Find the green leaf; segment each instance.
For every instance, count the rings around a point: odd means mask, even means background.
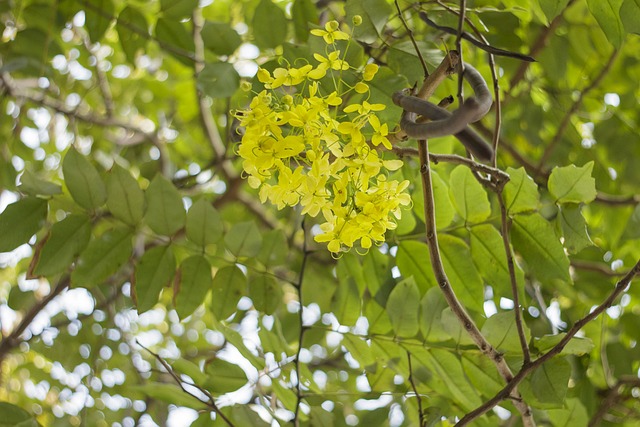
[[[620,47],[624,38],[624,32],[623,25],[620,19],[620,10],[623,0],[587,0],[587,4],[590,11],[607,37],[607,40],[616,48]]]
[[[263,240],[260,251],[256,258],[265,266],[276,266],[283,265],[286,263],[289,252],[287,238],[282,229],[275,229],[264,233]]]
[[[396,260],[398,268],[404,278],[414,277],[422,295],[428,289],[437,285],[431,266],[428,248],[424,243],[417,241],[408,240],[400,242]]]
[[[107,207],[114,216],[127,224],[134,226],[138,225],[143,218],[145,206],[145,200],[144,193],[140,188],[137,182],[127,170],[116,164],[114,164],[107,177]]]
[[[625,30],[629,33],[640,34],[640,0],[624,0],[620,9],[620,16],[624,26]]]
[[[449,188],[443,179],[434,171],[432,171],[432,181],[434,193],[434,197],[436,216],[436,226],[439,230],[451,224],[455,215],[455,211],[450,197],[449,196]],[[417,189],[412,194],[413,206],[413,210],[417,217],[421,219],[424,224],[425,219],[424,204],[424,197],[421,189]],[[419,182],[418,178],[415,182]]]
[[[364,275],[363,266],[361,265],[360,256],[353,253],[345,253],[338,261],[336,268],[337,277],[340,284],[346,284],[347,281],[353,281],[357,287],[358,293],[361,297],[367,286]]]
[[[571,374],[571,365],[563,358],[556,357],[544,363],[533,372],[531,376],[531,388],[534,396],[541,402],[545,404],[550,404],[558,406],[562,406],[568,388],[568,384]]]
[[[540,6],[544,14],[550,23],[556,16],[561,14],[567,5],[570,0],[538,0]]]
[[[319,20],[318,17],[318,12],[314,4],[311,0],[295,0],[292,7],[291,12],[295,33],[296,41],[303,43],[307,41],[310,33],[310,28],[309,24],[318,25]]]
[[[223,320],[232,315],[235,311],[239,300],[245,293],[247,282],[245,275],[237,266],[233,265],[222,268],[217,271],[213,280],[212,288],[213,290],[211,308],[213,315],[219,320]]]
[[[0,414],[2,414],[2,418],[0,421],[0,427],[38,427],[39,425],[35,418],[22,408],[6,402],[0,402]]]
[[[503,352],[510,354],[522,354],[522,349],[515,320],[515,314],[512,310],[495,314],[487,319],[481,330],[482,333],[492,346]],[[525,325],[524,330],[527,344],[531,337],[530,331]]]
[[[242,44],[242,39],[234,29],[227,22],[218,22],[206,21],[202,29],[201,34],[205,48],[206,48],[218,55],[224,55],[228,56],[233,54],[238,47]]]
[[[412,338],[418,333],[420,325],[418,319],[420,300],[420,293],[418,287],[414,278],[408,278],[398,283],[394,288],[389,296],[386,307],[395,335],[399,337]]]
[[[174,234],[185,225],[186,216],[181,196],[173,184],[160,174],[157,174],[151,182],[146,191],[147,211],[146,210],[145,220],[148,226],[155,232],[161,235],[170,236]]]
[[[459,346],[474,345],[473,341],[468,333],[460,322],[457,316],[453,312],[449,306],[442,311],[441,320],[443,328],[450,338]]]
[[[371,348],[367,343],[364,337],[359,336],[347,333],[341,342],[354,359],[359,363],[361,368],[373,365],[376,361]]]
[[[461,363],[466,376],[467,376],[474,387],[478,391],[483,395],[488,397],[492,397],[502,389],[503,385],[503,380],[497,371],[495,365],[487,358],[483,355],[475,352],[465,352],[462,357]]]
[[[582,214],[580,205],[567,204],[561,207],[559,211],[558,220],[563,231],[564,245],[570,253],[574,254],[579,252],[586,247],[594,245],[589,236],[585,219]]]
[[[40,179],[27,169],[26,168],[20,177],[21,184],[18,188],[21,193],[27,194],[32,196],[36,196],[40,195],[47,196],[57,195],[63,193],[60,185]]]
[[[480,222],[488,218],[491,213],[491,207],[486,192],[482,186],[475,178],[469,168],[462,165],[455,168],[451,173],[450,178],[450,196],[453,203],[461,217],[468,223],[473,223]]]
[[[522,256],[532,273],[540,280],[544,282],[549,282],[558,279],[568,282],[572,282],[569,273],[569,260],[560,242],[548,221],[538,214],[531,215],[519,215],[513,218],[512,239],[514,247]]]
[[[147,41],[149,38],[147,21],[144,15],[137,9],[131,6],[127,6],[120,13],[117,20],[116,28],[121,46],[129,62],[134,65],[138,52],[144,50],[147,45]]]
[[[221,216],[211,203],[204,199],[201,199],[192,205],[187,214],[186,219],[186,235],[189,240],[201,247],[218,242],[222,236],[224,227]]]
[[[38,302],[35,293],[32,291],[25,291],[21,290],[19,286],[12,286],[6,301],[8,307],[15,311],[25,311],[31,308],[34,304]]]
[[[182,359],[177,359],[171,362],[171,366],[173,370],[177,373],[187,375],[192,379],[195,384],[202,385],[207,381],[207,375],[201,371],[200,367],[195,363],[189,360],[184,359],[180,358]]]
[[[70,215],[61,221],[53,225],[46,241],[39,253],[34,259],[37,259],[37,263],[33,273],[38,276],[51,276],[62,272],[68,268],[76,257],[87,247],[91,236],[91,223],[90,218],[84,215]]]
[[[107,198],[106,188],[96,168],[72,146],[67,152],[63,161],[62,168],[66,185],[72,197],[79,205],[88,210],[93,210],[104,204]]]
[[[548,409],[547,413],[551,422],[554,427],[564,427],[583,426],[588,425],[589,417],[586,409],[579,398],[567,398],[565,401],[562,409]]]
[[[27,197],[9,205],[5,209],[0,215],[0,252],[8,252],[29,241],[34,234],[43,227],[46,219],[48,208],[48,204],[46,200],[32,197]]]
[[[260,231],[253,220],[234,224],[225,236],[224,241],[227,249],[237,257],[255,257],[260,251],[262,243],[262,237]]]
[[[422,299],[420,311],[420,330],[426,342],[440,342],[449,340],[451,337],[443,327],[442,318],[443,311],[448,307],[443,295],[439,288],[435,287],[428,290]]]
[[[361,313],[361,300],[355,280],[352,278],[348,278],[348,279],[340,281],[331,299],[331,310],[334,314],[339,322],[343,325],[354,326]]]
[[[556,203],[588,203],[594,200],[596,196],[595,179],[591,176],[594,164],[593,160],[582,167],[576,167],[574,164],[566,167],[554,167],[549,178],[548,187],[550,192],[556,199]]]
[[[562,350],[560,354],[563,355],[572,355],[581,356],[589,353],[593,350],[595,346],[593,342],[590,338],[577,337],[573,337]],[[534,346],[542,353],[549,351],[563,339],[566,335],[566,333],[561,333],[554,335],[546,335],[534,339]]]
[[[90,40],[94,43],[99,42],[109,27],[113,18],[115,11],[115,7],[112,0],[86,0],[83,4],[85,7],[85,27],[89,35]]]
[[[470,250],[465,241],[456,237],[446,234],[440,234],[439,239],[440,250],[444,268],[447,274],[452,287],[460,300],[466,307],[479,313],[483,313],[483,298],[484,292],[482,279],[479,274],[472,260]]]
[[[261,0],[255,10],[252,24],[254,39],[254,43],[261,49],[265,49],[274,48],[280,45],[285,41],[288,23],[284,11],[271,0]]]
[[[164,17],[168,19],[179,20],[186,18],[190,18],[194,9],[198,6],[198,0],[160,0],[160,10]]]
[[[347,22],[351,25],[354,15],[360,15],[362,18],[362,24],[354,29],[354,38],[365,43],[373,43],[379,40],[383,29],[389,18],[392,13],[392,7],[384,0],[347,0],[345,6],[345,10],[347,14]]]
[[[224,62],[216,62],[206,64],[203,70],[198,74],[197,81],[197,88],[211,98],[224,98],[231,97],[239,87],[240,78],[232,64]]]
[[[184,392],[179,386],[172,383],[165,383],[149,382],[143,385],[130,386],[131,391],[140,393],[153,399],[157,400],[178,406],[182,406],[194,409],[204,409],[207,405],[198,399]]]
[[[523,167],[516,169],[508,167],[507,172],[511,178],[504,188],[503,194],[505,205],[509,213],[513,214],[525,212],[536,211],[539,206],[539,196],[537,186],[531,177],[527,175]]]
[[[182,319],[188,316],[203,303],[207,293],[212,287],[212,281],[211,266],[206,258],[201,255],[194,255],[182,261],[180,268],[180,273],[178,285],[175,296],[175,307],[179,317]]]
[[[246,384],[248,380],[242,368],[235,364],[217,358],[213,360],[206,366],[205,371],[209,377],[205,384],[205,388],[213,394],[221,394],[233,391],[238,389]]]
[[[172,280],[175,274],[176,266],[175,257],[171,246],[156,246],[146,251],[138,262],[136,267],[135,278],[133,285],[133,297],[139,314],[147,311],[152,308],[158,301],[161,290]]]
[[[213,319],[212,329],[219,331],[224,335],[225,339],[237,349],[243,357],[245,357],[257,370],[261,370],[265,368],[265,363],[263,358],[258,357],[251,352],[243,342],[243,338],[240,333],[229,327],[222,324],[215,319]]]
[[[366,304],[364,315],[368,319],[369,325],[369,332],[373,334],[388,334],[392,330],[392,326],[386,310],[376,302],[372,301]]]
[[[261,274],[251,278],[249,282],[249,296],[252,300],[256,309],[257,310],[266,314],[273,314],[275,311],[283,301],[284,293],[280,284],[271,276],[265,274]]]
[[[88,288],[99,285],[110,276],[118,271],[128,260],[132,251],[132,234],[130,229],[122,227],[111,229],[105,232],[97,239],[90,242],[87,248],[80,256],[76,264],[76,267],[71,276],[72,284]]]
[[[175,56],[176,58],[186,65],[193,65],[191,58],[195,49],[194,41],[192,37],[185,27],[183,23],[163,18],[159,18],[155,27],[155,35],[164,50]]]

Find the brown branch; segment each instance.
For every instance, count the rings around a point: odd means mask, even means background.
[[[302,287],[308,259],[310,253],[307,249],[307,238],[304,219],[301,225],[303,233],[303,245],[302,252],[303,256],[297,284],[294,286],[298,293],[299,305],[298,317],[300,328],[298,339],[298,347],[295,358],[296,386],[296,402],[293,422],[295,427],[299,427],[300,423],[299,415],[300,411],[300,407],[303,397],[301,381],[300,362],[300,356],[303,346],[304,335],[307,329],[303,323],[303,298]]]
[[[618,55],[619,50],[615,49],[611,55],[603,68],[593,81],[581,91],[579,93],[578,97],[574,102],[570,108],[565,114],[560,123],[552,140],[545,149],[536,167],[537,170],[542,170],[550,156],[560,141],[572,117],[581,105],[584,98],[588,93],[596,87],[609,72]]]
[[[582,260],[572,259],[571,262],[571,266],[578,269],[596,272],[610,277],[618,277],[624,275],[624,273],[614,271],[610,267],[603,263],[594,262]]]
[[[576,322],[556,346],[555,346],[546,353],[530,363],[522,366],[521,370],[509,381],[505,387],[501,390],[491,399],[479,407],[465,415],[456,426],[463,426],[479,417],[497,405],[503,400],[509,397],[512,392],[523,379],[531,372],[547,361],[559,354],[570,341],[585,325],[593,320],[612,305],[613,303],[627,288],[636,275],[640,274],[640,259],[634,266],[621,280],[617,282],[611,294],[599,305],[588,314]]]
[[[2,342],[0,342],[0,365],[5,358],[9,353],[23,341],[19,338],[25,330],[29,327],[37,315],[56,297],[65,289],[70,285],[70,275],[65,275],[59,280],[57,285],[51,290],[49,294],[33,305],[18,325],[13,330],[10,334],[3,338]]]
[[[411,354],[407,349],[407,356],[409,375],[408,379],[410,383],[414,393],[416,396],[419,415],[419,426],[421,427],[425,426],[424,414],[422,406],[422,401],[413,378],[413,374],[411,358]]]
[[[463,84],[464,64],[462,46],[462,37],[464,33],[464,27],[466,7],[466,0],[460,0],[459,10],[458,17],[458,25],[456,39],[455,43],[457,52],[458,52],[460,66],[458,70],[458,92],[457,94],[459,105],[462,106],[464,101]]]
[[[593,415],[589,422],[588,427],[597,427],[607,414],[609,410],[619,402],[619,399],[625,387],[640,387],[640,379],[637,377],[622,377],[607,391],[605,399],[603,399],[598,411]]]

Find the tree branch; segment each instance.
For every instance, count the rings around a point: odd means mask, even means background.
[[[309,253],[307,249],[307,238],[304,220],[301,225],[303,232],[303,246],[302,251],[303,257],[297,284],[294,286],[298,293],[299,305],[298,317],[300,325],[300,329],[298,339],[298,347],[295,358],[296,386],[296,402],[293,422],[295,427],[299,427],[300,423],[299,415],[301,402],[303,397],[300,368],[300,356],[303,346],[304,335],[306,328],[303,323],[303,297],[302,288],[305,271]]]
[[[407,349],[407,357],[409,373],[409,377],[408,379],[415,394],[417,399],[417,403],[419,415],[419,426],[421,427],[425,425],[424,414],[422,406],[422,402],[421,397],[418,391],[415,383],[413,379],[413,374],[411,358],[411,354]]]

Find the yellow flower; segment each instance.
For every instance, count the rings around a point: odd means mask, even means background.
[[[345,70],[349,69],[349,65],[347,61],[339,58],[340,53],[339,49],[328,54],[328,56],[324,58],[321,54],[314,53],[314,57],[320,64],[312,71],[308,73],[309,77],[316,80],[322,79],[326,74],[327,70],[331,69],[336,70]]]
[[[379,66],[375,64],[371,63],[370,63],[365,66],[363,73],[363,80],[366,81],[371,81],[379,70]]]
[[[337,40],[347,40],[350,38],[348,34],[344,32],[339,30],[339,23],[334,20],[326,23],[324,28],[326,30],[316,29],[311,30],[311,34],[317,36],[323,37],[324,41],[328,44],[333,44]]]
[[[375,115],[371,114],[368,119],[374,131],[371,141],[375,147],[381,144],[386,148],[390,150],[393,148],[390,142],[387,137],[388,133],[388,124],[380,124],[379,118]]]

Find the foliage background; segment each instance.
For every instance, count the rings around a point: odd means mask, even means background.
[[[240,137],[231,111],[246,107],[253,93],[240,88],[243,81],[261,87],[253,78],[259,65],[271,70],[284,58],[292,64],[323,48],[308,32],[333,19],[350,24],[354,14],[363,16],[349,62],[358,66],[373,60],[382,67],[372,84],[371,100],[389,105],[383,118],[393,129],[401,112],[391,104],[390,93],[422,80],[421,64],[393,5],[385,0],[311,1],[225,1],[14,0],[0,3],[0,211],[0,318],[2,322],[0,411],[10,419],[53,425],[194,425],[224,424],[223,415],[235,425],[287,424],[332,425],[450,425],[494,396],[505,384],[493,365],[467,338],[440,294],[428,261],[418,164],[408,140],[394,150],[406,161],[400,175],[412,181],[413,204],[383,245],[360,255],[355,250],[334,260],[324,246],[313,242],[314,221],[301,222],[298,210],[263,205],[242,178],[235,151]],[[466,1],[468,19],[494,46],[533,55],[538,61],[530,65],[510,58],[497,58],[502,111],[497,166],[512,176],[504,195],[509,211],[521,304],[532,360],[552,348],[571,326],[608,298],[615,282],[640,259],[639,156],[640,4],[635,0],[487,0]],[[540,425],[635,425],[640,419],[637,332],[640,327],[638,286],[623,286],[620,298],[555,356],[528,375],[518,388]],[[527,364],[516,329],[497,195],[479,185],[467,167],[441,161],[433,166],[439,239],[452,286],[487,340],[498,349],[514,372]],[[419,7],[439,24],[457,28],[458,2],[399,3],[431,70],[440,60],[445,46],[453,49],[455,38],[426,26],[416,15]],[[476,425],[519,425],[520,415],[508,400],[475,421]],[[463,56],[490,80],[487,54],[463,42]],[[454,138],[448,137],[430,142],[433,152],[464,154]],[[496,117],[494,110],[478,125],[490,140]],[[436,99],[457,92],[455,78],[439,86]]]

